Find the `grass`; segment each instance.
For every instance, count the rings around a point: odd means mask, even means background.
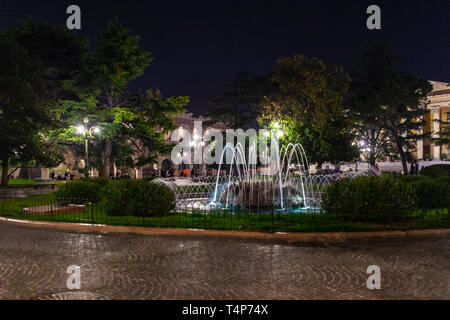
[[[14,178],[9,180],[9,185],[12,186],[21,186],[34,185],[35,183],[33,179],[28,179]]]
[[[412,214],[405,222],[389,225],[366,223],[343,222],[337,215],[321,213],[274,213],[268,212],[256,214],[250,214],[244,211],[235,213],[213,212],[206,214],[200,212],[188,213],[175,213],[162,217],[111,216],[108,215],[100,204],[95,205],[87,204],[84,212],[69,212],[49,214],[44,214],[23,213],[23,208],[30,208],[58,203],[53,195],[42,196],[38,195],[24,198],[15,198],[0,202],[0,215],[8,217],[33,220],[116,225],[178,228],[229,230],[276,232],[338,232],[343,231],[350,232],[396,230],[450,228],[449,209],[420,210]]]
[[[32,179],[13,178],[9,180],[8,188],[21,187],[32,187],[36,185],[41,185],[41,183],[37,183]],[[51,183],[56,184],[54,185],[58,187],[61,186],[65,181],[59,180],[55,180]],[[48,184],[48,182],[44,183],[47,184]]]

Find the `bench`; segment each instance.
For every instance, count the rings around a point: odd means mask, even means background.
[[[34,180],[35,184],[34,186],[36,190],[40,186],[51,186],[53,190],[55,186],[55,185],[54,181],[52,179],[36,178]]]

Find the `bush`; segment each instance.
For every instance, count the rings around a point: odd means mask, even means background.
[[[437,164],[439,165],[434,165],[422,168],[421,173],[423,175],[425,175],[434,178],[449,176],[450,176],[450,165],[444,164]]]
[[[408,175],[406,176],[401,176],[397,178],[401,180],[401,181],[406,183],[410,183],[418,181],[431,180],[432,178],[428,176],[422,175]]]
[[[450,207],[450,177],[441,177],[443,178],[433,179],[431,178],[419,180],[411,183],[411,185],[414,189],[416,194],[417,200],[417,204],[419,208],[429,209],[440,208],[445,208]]]
[[[323,199],[322,205],[326,212],[338,214],[346,221],[375,222],[402,221],[406,219],[407,215],[416,209],[416,198],[414,190],[410,185],[403,182],[399,179],[388,177],[358,177],[352,179],[348,178],[342,179],[332,183],[326,190]]]
[[[170,188],[165,185],[152,183],[152,182],[141,180],[123,180],[110,183],[103,189],[101,194],[103,203],[107,214],[113,216],[125,216],[129,215],[136,216],[162,216],[168,214],[175,206],[175,195]]]
[[[108,179],[86,179],[84,180],[76,180],[67,182],[60,187],[55,193],[56,198],[59,202],[64,203],[69,203],[82,204],[89,201],[94,202],[100,202],[100,192],[108,183]]]

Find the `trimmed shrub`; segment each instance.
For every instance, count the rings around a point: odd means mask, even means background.
[[[444,177],[446,176],[450,176],[450,165],[444,164],[437,164],[439,165],[434,165],[422,168],[421,170],[421,174],[427,176],[434,178]]]
[[[165,185],[152,183],[152,182],[141,180],[122,180],[109,183],[103,190],[101,194],[103,203],[107,214],[113,216],[162,216],[168,214],[175,206],[175,195],[171,189]]]
[[[55,193],[56,199],[61,203],[67,203],[82,204],[89,201],[92,202],[100,202],[100,193],[103,188],[108,184],[108,180],[104,179],[87,179],[85,180],[76,180],[67,182],[60,187]]]
[[[406,183],[410,183],[418,181],[423,181],[427,180],[427,181],[432,179],[431,177],[423,175],[420,175],[416,174],[418,175],[413,175],[401,176],[397,178],[400,180]]]
[[[332,183],[327,189],[323,197],[322,205],[326,212],[337,214],[347,221],[372,222],[380,222],[401,221],[407,218],[408,214],[416,210],[416,201],[415,190],[410,185],[403,182],[399,179],[388,177],[358,177],[356,178],[345,178]]]
[[[445,208],[450,207],[450,177],[441,177],[443,178],[433,179],[431,178],[418,180],[409,184],[414,188],[417,199],[417,204],[419,208],[429,209],[440,208]]]

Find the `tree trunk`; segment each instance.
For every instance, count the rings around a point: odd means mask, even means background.
[[[373,129],[372,128],[370,132],[369,143],[369,149],[370,147],[369,156],[369,164],[373,166],[377,165],[376,164],[376,159],[375,155],[376,143],[377,142],[375,138],[375,130]]]
[[[8,172],[9,174],[9,169],[8,158],[5,159],[7,160],[3,159],[2,162],[2,174],[1,185],[3,186],[7,186],[9,183],[9,177]]]
[[[402,151],[401,157],[402,163],[404,174],[404,175],[408,175],[408,170],[406,158],[403,152]]]
[[[371,150],[369,156],[369,161],[370,165],[375,166],[376,162],[375,154],[373,150]]]
[[[403,169],[404,175],[408,175],[408,169],[407,164],[406,153],[405,153],[401,144],[397,142],[397,147],[399,154],[401,158]]]
[[[105,144],[105,148],[103,154],[102,165],[102,169],[100,175],[102,178],[106,178],[108,179],[110,174],[111,168],[111,162],[112,146],[112,142],[111,140],[107,140]]]

